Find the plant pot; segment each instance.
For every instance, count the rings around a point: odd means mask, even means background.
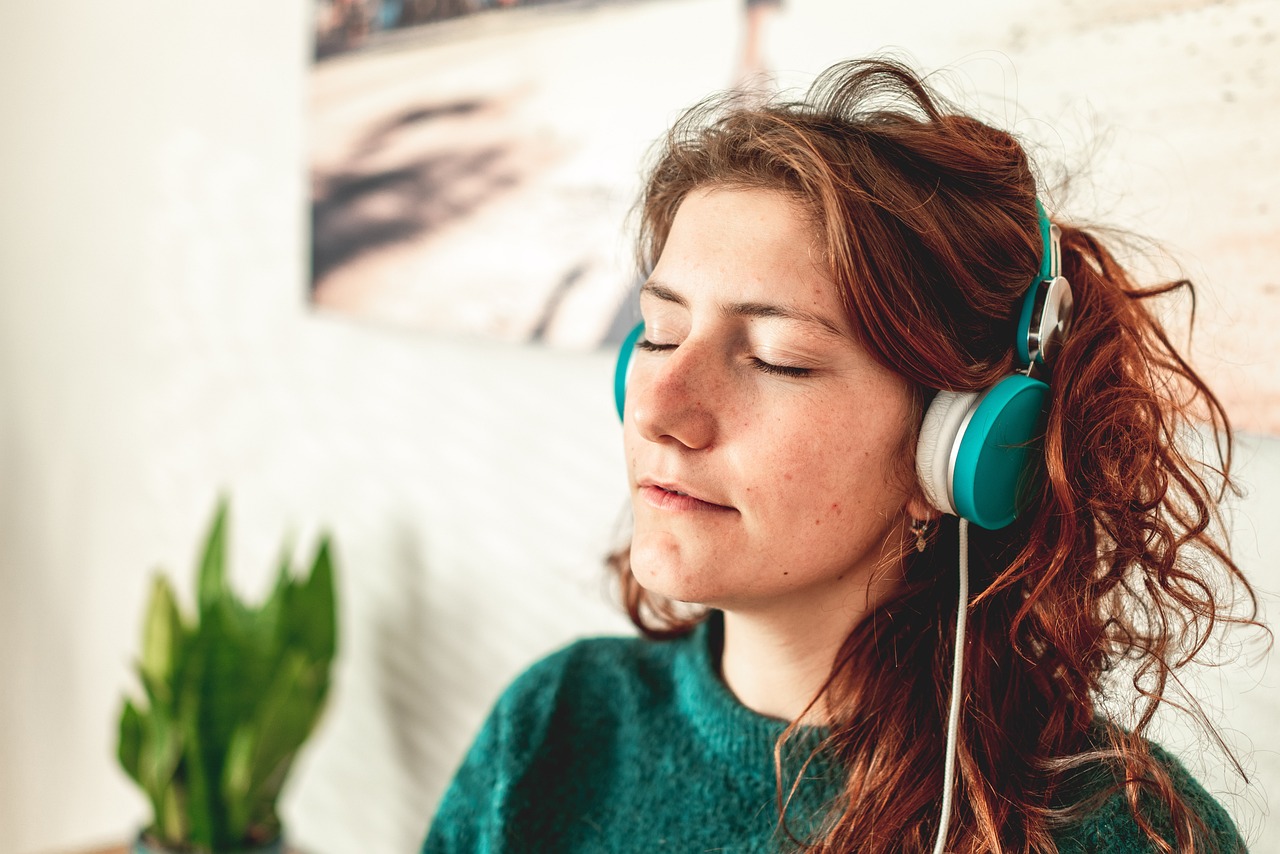
[[[139,833],[130,849],[130,854],[179,854],[177,850],[161,845],[148,837],[144,833]],[[282,838],[278,838],[274,841],[263,845],[232,849],[218,852],[216,854],[285,854],[286,849]]]

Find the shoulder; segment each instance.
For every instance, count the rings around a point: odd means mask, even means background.
[[[1225,808],[1187,769],[1180,760],[1156,743],[1150,743],[1152,754],[1167,770],[1176,789],[1188,808],[1204,822],[1210,835],[1217,843],[1220,851],[1234,854],[1247,850],[1235,824]]]
[[[654,642],[635,637],[596,637],[576,641],[532,664],[511,683],[499,701],[500,705],[523,705],[529,703],[549,702],[568,694],[613,694],[618,691],[634,690],[663,676],[671,669],[674,651],[680,642]]]
[[[552,725],[562,727],[585,717],[598,727],[606,718],[625,719],[636,713],[660,708],[673,694],[677,659],[689,640],[651,641],[636,637],[598,637],[576,641],[532,664],[511,683],[498,700],[493,714],[527,739],[536,740]]]
[[[1157,849],[1142,830],[1125,793],[1113,784],[1106,787],[1110,792],[1092,811],[1070,827],[1059,841],[1061,854],[1154,854]],[[1221,803],[1209,793],[1175,756],[1155,743],[1148,743],[1151,755],[1166,772],[1179,798],[1188,810],[1202,821],[1210,839],[1209,854],[1243,854],[1247,849],[1234,823]],[[1144,817],[1172,844],[1175,838],[1169,808],[1152,796],[1143,795],[1138,801]]]
[[[434,854],[487,851],[601,850],[558,848],[547,845],[548,839],[583,829],[580,818],[596,799],[595,788],[608,792],[608,784],[643,766],[643,752],[658,744],[670,723],[676,662],[690,645],[687,640],[653,642],[637,638],[614,637],[579,640],[532,664],[506,688],[491,711],[443,797],[422,851]]]

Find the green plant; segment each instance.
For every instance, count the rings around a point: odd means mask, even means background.
[[[179,608],[169,581],[157,572],[144,622],[142,654],[136,668],[145,694],[145,703],[126,698],[120,720],[118,755],[124,770],[139,784],[152,804],[154,820],[145,832],[161,845],[188,851],[221,852],[273,841],[281,835],[276,803],[292,761],[317,722],[327,694],[336,641],[335,590],[328,537],[322,537],[307,577],[295,577],[286,547],[274,588],[262,605],[250,608],[231,591],[225,574],[227,500],[219,501],[198,569],[196,613],[189,619]]]

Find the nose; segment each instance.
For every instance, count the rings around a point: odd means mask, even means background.
[[[718,420],[717,405],[722,393],[715,375],[714,358],[687,341],[673,351],[648,355],[636,366],[627,395],[631,417],[640,435],[648,441],[660,443],[674,442],[690,449],[705,449],[715,441]]]

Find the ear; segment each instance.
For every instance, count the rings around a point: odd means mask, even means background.
[[[924,495],[923,491],[918,485],[903,507],[912,519],[918,519],[926,521],[932,521],[942,516],[942,511],[931,505]]]

